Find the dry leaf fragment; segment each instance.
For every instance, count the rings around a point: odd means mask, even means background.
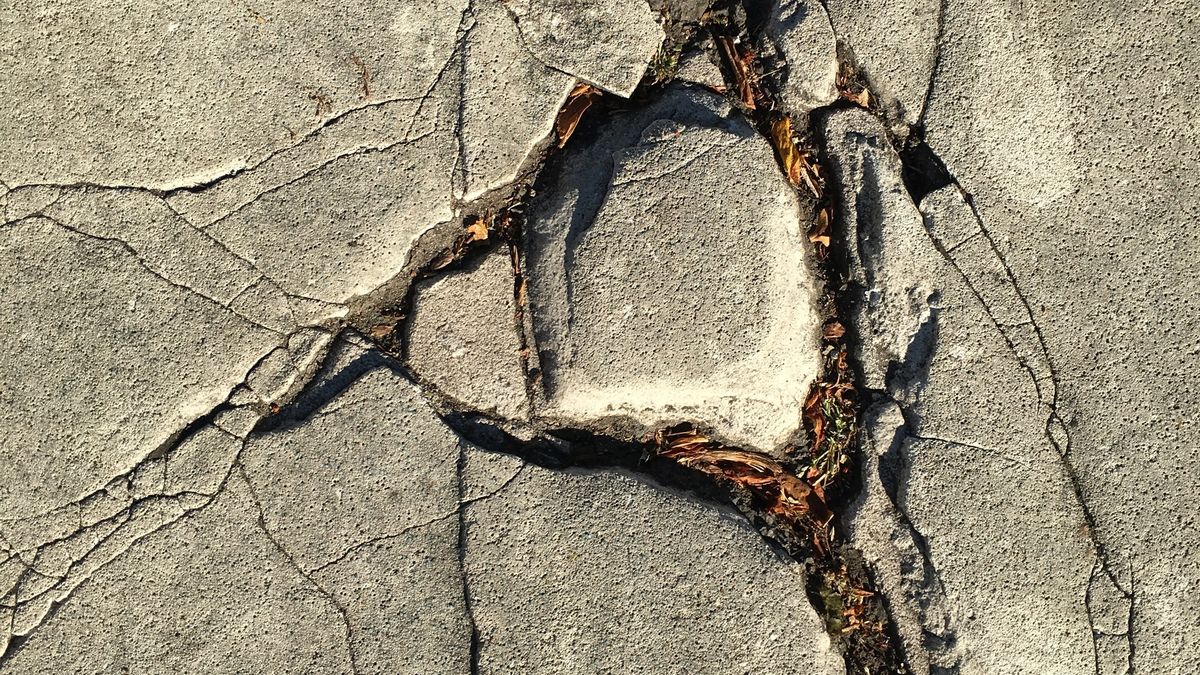
[[[834,320],[824,326],[823,331],[823,338],[831,341],[839,339],[845,335],[845,326],[838,321]]]
[[[818,212],[816,220],[813,227],[808,234],[809,241],[828,248],[831,243],[831,220],[830,207],[827,205]]]
[[[739,53],[738,49],[732,38],[725,36],[718,36],[717,42],[722,56],[733,73],[738,90],[739,98],[746,108],[750,110],[757,110],[751,76],[751,69],[749,64],[753,61],[754,55],[750,51],[743,54]]]
[[[379,340],[387,337],[393,333],[395,329],[395,324],[381,324],[374,326],[370,329],[369,333],[372,338]]]
[[[802,179],[803,168],[801,158],[794,141],[792,134],[792,122],[789,117],[783,116],[775,121],[771,126],[774,145],[780,161],[784,168],[789,182],[794,186],[800,186]]]
[[[467,242],[483,241],[488,239],[489,233],[487,224],[483,218],[477,218],[466,227],[467,238]]]
[[[576,129],[583,115],[587,110],[601,94],[600,90],[593,86],[583,83],[576,83],[559,113],[555,126],[559,149],[564,146]]]

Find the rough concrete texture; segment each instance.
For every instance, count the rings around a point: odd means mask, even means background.
[[[830,0],[826,3],[834,32],[846,51],[846,55],[869,84],[873,93],[881,99],[885,117],[900,128],[904,125],[917,123],[923,115],[926,97],[938,54],[941,25],[941,0],[905,0],[883,3],[866,0]]]
[[[556,473],[466,445],[436,417],[414,385],[378,362],[371,352],[343,342],[316,386],[297,406],[243,440],[215,426],[201,428],[165,459],[168,485],[197,473],[213,476],[208,496],[140,530],[121,552],[89,568],[61,608],[43,614],[3,663],[4,672],[113,672],[240,672],[256,668],[311,672],[592,672],[626,663],[632,671],[726,672],[736,669],[778,673],[796,666],[815,673],[845,672],[804,594],[801,566],[769,548],[739,516],[618,473]],[[73,566],[48,546],[10,559],[52,580],[57,565]],[[37,592],[26,583],[8,596],[24,607]],[[194,459],[202,453],[222,458],[216,471],[199,469]],[[87,524],[91,546],[110,537],[109,531]],[[18,523],[5,529],[6,548],[24,534]],[[142,498],[130,512],[138,515],[155,503]],[[695,528],[699,536],[677,538],[683,528]],[[472,654],[472,630],[479,630],[477,653]]]
[[[664,33],[649,5],[641,0],[507,0],[504,4],[516,20],[523,43],[536,58],[550,67],[622,96],[630,95],[641,79],[648,64],[663,42]]]
[[[1194,673],[1200,648],[1199,418],[1200,244],[1189,234],[1200,204],[1196,7],[1180,0],[1146,4],[932,0],[779,0],[712,5],[704,0],[441,0],[426,3],[166,2],[98,3],[55,0],[0,5],[0,387],[0,673],[225,672],[402,673],[858,673],[849,618],[823,594],[818,550],[788,557],[754,530],[783,537],[779,513],[737,492],[748,519],[719,501],[720,491],[660,457],[641,462],[635,439],[683,420],[732,445],[773,453],[807,444],[800,409],[833,342],[846,345],[861,407],[853,470],[826,492],[833,530],[868,562],[865,590],[887,607],[908,672],[924,675],[1118,675]],[[768,132],[785,112],[827,201],[789,185]],[[749,112],[729,64],[719,64],[716,38],[734,39],[762,104]],[[602,89],[561,150],[562,108],[580,82]],[[828,257],[816,256],[806,236],[825,203],[835,210]],[[452,244],[476,217],[502,224],[451,261]],[[869,111],[838,95],[839,67],[869,86]],[[818,337],[832,311],[849,331]]]
[[[553,472],[530,466],[493,498],[473,503],[466,511],[468,593],[482,643],[480,669],[491,672],[772,673],[845,673],[842,658],[830,650],[828,638],[803,593],[802,567],[762,544],[758,535],[733,513],[703,505],[623,473]],[[685,528],[696,536],[674,536]],[[529,566],[529,558],[543,562]]]
[[[1039,382],[1025,366],[1010,336],[1021,328],[1000,327],[989,317],[987,301],[1012,292],[1000,281],[983,296],[957,264],[982,237],[947,242],[942,237],[941,219],[972,215],[953,186],[925,198],[931,233],[902,190],[899,158],[888,143],[882,125],[864,112],[848,111],[832,115],[824,125],[828,153],[838,182],[843,185],[841,217],[860,257],[851,263],[863,310],[856,321],[865,340],[863,361],[868,383],[899,406],[900,418],[883,406],[867,436],[877,472],[867,476],[866,502],[877,479],[914,533],[906,533],[879,505],[863,504],[862,547],[899,591],[893,604],[908,596],[909,615],[925,622],[927,652],[935,665],[949,664],[966,672],[1034,672],[1052,663],[1062,672],[1089,672],[1094,665],[1088,594],[1099,561],[1067,467],[1048,436],[1048,410],[1039,397]],[[895,350],[869,352],[881,341]],[[934,213],[933,204],[949,210],[945,215]],[[922,574],[916,583],[902,575]],[[904,540],[919,537],[920,548]]]
[[[704,90],[680,87],[642,111],[616,117],[592,143],[566,155],[560,179],[544,188],[532,205],[527,226],[529,292],[545,397],[537,414],[592,426],[609,417],[628,417],[646,428],[685,419],[705,423],[732,442],[771,452],[799,428],[799,407],[817,370],[815,294],[800,223],[805,216],[796,197],[774,164],[769,145],[733,114],[721,98]]]
[[[941,57],[926,116],[929,141],[973,200],[981,242],[994,253],[991,264],[964,263],[964,273],[982,288],[991,276],[1012,280],[1031,316],[1025,329],[1045,348],[1051,370],[1044,395],[1063,423],[1054,434],[1075,472],[1108,567],[1121,587],[1116,595],[1128,610],[1098,625],[1102,658],[1117,644],[1125,652],[1104,663],[1102,672],[1192,672],[1200,649],[1200,565],[1196,516],[1200,509],[1195,420],[1200,419],[1200,394],[1192,361],[1197,348],[1197,241],[1181,234],[1181,224],[1192,222],[1200,196],[1193,104],[1200,96],[1194,73],[1195,11],[1189,3],[1167,2],[1144,6],[1013,5],[1007,2],[947,2]],[[985,300],[990,314],[1000,317],[1012,299]],[[1113,590],[1100,588],[1091,597],[1111,598]]]
[[[515,315],[513,267],[508,251],[502,249],[489,254],[468,268],[418,285],[414,297],[414,309],[406,337],[408,364],[417,376],[446,396],[471,408],[507,418],[527,417],[528,407],[525,377],[520,358],[520,330]]]
[[[837,99],[836,80],[838,61],[836,36],[824,5],[816,0],[784,0],[775,4],[765,32],[788,65],[787,70],[780,76],[784,83],[780,94],[784,106],[792,113],[805,113],[814,108],[829,104]]]

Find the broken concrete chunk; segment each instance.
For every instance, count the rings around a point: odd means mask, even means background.
[[[389,5],[358,1],[333,5],[271,2],[250,7],[212,0],[182,6],[161,2],[140,2],[135,11],[117,6],[94,7],[78,0],[60,0],[44,5],[4,5],[0,22],[7,27],[8,47],[0,57],[0,71],[7,73],[1,108],[11,112],[6,133],[0,136],[0,175],[12,186],[34,183],[87,183],[169,188],[196,185],[255,164],[352,109],[390,99],[418,99],[427,93],[452,56],[466,0]]]
[[[416,290],[406,336],[408,364],[419,377],[445,395],[473,409],[509,418],[527,416],[525,377],[521,366],[519,336],[514,316],[514,283],[512,265],[506,248],[502,247],[465,270],[452,272],[432,281],[421,283]]]
[[[926,93],[929,88],[941,36],[939,32],[941,0],[901,0],[882,3],[865,0],[829,0],[826,4],[834,32],[848,50],[849,56],[882,104],[883,112],[889,122],[900,127],[918,122],[924,110]]]
[[[768,451],[778,448],[799,425],[799,409],[818,367],[814,290],[801,223],[807,217],[777,166],[770,146],[743,121],[719,117],[724,101],[709,92],[676,88],[649,110],[614,122],[593,145],[575,150],[567,163],[588,168],[566,172],[561,180],[544,190],[531,208],[527,226],[530,296],[546,399],[541,413],[591,425],[606,417],[627,417],[647,427],[683,419],[701,420],[732,442]]]
[[[863,327],[858,357],[864,371],[865,384],[871,389],[883,389],[891,363],[916,362],[920,353],[930,347],[936,289],[925,274],[930,264],[942,264],[941,257],[929,241],[920,213],[902,183],[900,160],[879,121],[862,110],[847,110],[831,113],[820,125],[835,184],[842,186],[837,199],[838,221],[846,227],[847,240],[854,243],[845,249],[850,259],[851,293]]]
[[[837,99],[836,78],[838,66],[837,41],[823,5],[816,0],[781,0],[774,8],[766,27],[766,32],[788,65],[783,75],[784,83],[780,95],[784,106],[792,113],[806,113],[814,108],[829,104]]]
[[[508,0],[505,5],[515,18],[525,45],[534,56],[552,68],[563,71],[620,96],[628,97],[640,82],[650,61],[662,43],[665,34],[645,0]]]
[[[92,492],[133,467],[194,420],[222,403],[255,362],[272,348],[279,337],[239,317],[213,301],[155,275],[122,245],[78,234],[40,217],[0,228],[0,288],[0,314],[10,319],[0,323],[0,360],[7,372],[0,385],[0,434],[8,440],[0,446],[0,498],[0,512],[17,515],[47,510]]]
[[[329,564],[365,542],[395,535],[406,529],[435,520],[457,509],[456,468],[460,451],[458,437],[443,426],[410,383],[384,368],[368,373],[352,387],[317,410],[308,420],[287,428],[250,437],[241,463],[262,508],[265,525],[305,571]]]
[[[740,517],[621,473],[554,472],[530,465],[502,493],[466,507],[466,565],[467,590],[480,639],[479,655],[481,672],[769,672],[844,673],[844,666],[805,596],[802,567],[770,549]]]
[[[675,73],[675,78],[681,81],[699,84],[714,90],[719,90],[725,86],[724,76],[708,51],[704,50],[696,50],[684,54],[680,57],[678,67]]]
[[[481,0],[474,5],[475,24],[467,37],[465,47],[465,77],[462,108],[463,169],[466,180],[462,200],[471,201],[490,190],[510,183],[538,143],[550,136],[559,109],[575,82],[575,78],[547,66],[537,59],[523,46],[521,35],[501,0]]]

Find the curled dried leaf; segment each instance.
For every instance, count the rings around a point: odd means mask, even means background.
[[[831,341],[838,340],[844,336],[846,331],[844,325],[836,320],[832,320],[824,326],[822,331],[824,339]]]
[[[583,115],[600,96],[601,92],[598,88],[584,83],[577,83],[568,96],[556,120],[555,127],[559,148],[563,147],[575,131]]]
[[[804,170],[802,160],[795,143],[792,132],[792,122],[789,117],[783,116],[776,120],[771,127],[773,144],[780,162],[784,169],[790,183],[794,186],[800,186],[803,179],[802,175]]]
[[[830,247],[831,241],[831,208],[827,205],[819,210],[813,226],[808,235],[810,241],[826,248]]]
[[[482,218],[477,218],[467,226],[466,230],[467,236],[467,242],[483,241],[488,239],[489,233],[487,222]]]

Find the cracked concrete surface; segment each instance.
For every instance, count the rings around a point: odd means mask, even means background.
[[[630,417],[645,430],[684,419],[704,420],[729,441],[771,452],[783,445],[800,426],[799,406],[817,372],[817,327],[814,287],[801,226],[810,216],[774,165],[769,145],[719,97],[699,88],[677,87],[644,110],[616,117],[594,142],[564,156],[565,171],[533,200],[526,229],[533,332],[540,350],[542,414],[584,426],[602,425],[606,418]]]
[[[240,2],[93,4],[60,0],[0,6],[7,42],[0,52],[0,391],[0,672],[689,673],[865,673],[853,608],[829,600],[818,538],[782,531],[777,509],[654,456],[646,437],[681,422],[734,449],[771,454],[804,487],[815,429],[806,404],[841,360],[857,395],[853,425],[852,463],[832,489],[807,493],[835,516],[820,523],[868,572],[833,578],[883,602],[890,622],[871,635],[903,656],[892,673],[1133,675],[1195,672],[1200,647],[1196,456],[1197,248],[1187,233],[1198,204],[1194,7],[1179,1],[1140,6],[970,0],[816,1],[449,0],[418,4]],[[782,141],[776,130],[785,114],[795,135]],[[570,105],[591,84],[587,111]]]

